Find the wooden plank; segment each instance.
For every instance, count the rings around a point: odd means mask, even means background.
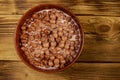
[[[20,60],[18,56],[17,55],[14,44],[14,35],[7,35],[6,33],[6,36],[2,35],[0,37],[0,48],[1,46],[0,51],[0,60]]]
[[[79,19],[81,23],[81,25],[84,30],[85,34],[90,34],[99,38],[99,39],[112,40],[112,41],[115,40],[119,41],[119,38],[120,34],[119,36],[120,29],[120,25],[119,27],[120,23],[120,17],[111,17],[95,16],[96,17],[92,16],[77,16]],[[15,32],[15,27],[16,27],[19,20],[21,16],[22,15],[0,15],[0,23],[1,21],[0,26],[0,34],[9,34],[9,33],[11,34]]]
[[[81,55],[78,61],[87,61],[108,62],[120,62],[120,52],[119,47],[120,49],[120,42],[119,44],[120,38],[120,21],[120,17],[107,17],[95,16],[97,17],[91,16],[78,16],[79,19],[81,23],[82,28],[84,29],[85,35],[85,43],[84,50]],[[14,46],[14,36],[15,28],[19,18],[22,16],[18,15],[14,15],[16,16],[10,15],[6,15],[6,17],[2,17],[5,15],[0,15],[0,22],[1,20],[0,27],[0,54],[0,60],[20,60],[17,55]]]
[[[3,80],[35,80],[39,79],[44,80],[71,80],[75,79],[73,80],[120,80],[120,64],[118,63],[107,63],[109,64],[103,63],[75,63],[73,66],[66,70],[61,72],[54,73],[48,74],[49,73],[38,72],[31,69],[22,62],[18,62],[4,61],[0,61],[0,79]]]
[[[76,16],[79,18],[81,25],[83,28],[85,33],[91,33],[106,34],[110,34],[110,36],[112,32],[112,35],[114,31],[115,34],[119,32],[120,28],[119,26],[120,24],[120,17],[110,17],[96,16]],[[0,15],[0,23],[1,21],[0,26],[0,33],[13,33],[17,24],[20,19],[22,15]],[[9,32],[10,27],[11,29]]]
[[[75,14],[84,15],[96,15],[111,16],[120,16],[119,14],[120,12],[120,1],[108,0],[110,1],[106,0],[99,1],[93,0],[95,1],[83,0],[74,0],[76,1],[68,0],[70,1],[64,0],[53,0],[55,1],[51,0],[33,0],[35,1],[31,0],[6,0],[8,1],[4,0],[1,0],[0,3],[1,9],[0,14],[22,14],[26,12],[26,11],[32,7],[33,7],[39,4],[54,4],[61,5],[67,8]]]
[[[96,62],[120,62],[120,53],[119,55],[120,51],[120,45],[119,41],[112,41],[112,42],[109,40],[105,41],[107,40],[100,39],[93,35],[86,34],[85,37],[85,42],[84,49],[81,55],[78,60],[78,62],[91,62],[89,61]],[[0,35],[0,48],[1,46],[0,51],[0,60],[15,60],[20,61],[19,57],[17,55],[14,45],[14,35],[10,35],[10,34],[8,35]]]
[[[17,23],[20,19],[22,16],[23,15],[0,15],[0,25],[3,25],[4,26],[6,24],[13,25],[17,24]],[[1,26],[1,27],[2,27],[3,26]],[[12,26],[11,25],[11,27],[12,27]]]

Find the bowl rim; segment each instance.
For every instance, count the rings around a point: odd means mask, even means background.
[[[81,27],[79,19],[70,11],[65,8],[65,7],[54,4],[40,4],[36,6],[35,6],[32,8],[28,10],[26,11],[28,12],[25,12],[19,21],[16,28],[14,38],[15,36],[14,40],[15,44],[15,48],[18,55],[22,61],[23,62],[28,66],[33,69],[40,72],[47,72],[45,73],[53,72],[57,72],[62,71],[69,68],[71,66],[72,66],[79,57],[83,49],[84,41],[84,33],[82,27]],[[25,57],[25,56],[21,50],[20,49],[19,41],[20,39],[19,40],[20,34],[20,28],[23,24],[26,19],[32,16],[29,15],[31,15],[35,12],[39,11],[43,9],[51,9],[49,8],[54,8],[58,10],[60,10],[64,12],[70,16],[73,18],[71,19],[75,19],[74,20],[77,24],[79,28],[80,32],[80,39],[81,37],[80,42],[81,43],[80,46],[79,51],[76,56],[71,63],[70,63],[66,66],[60,69],[48,70],[41,69],[36,67],[28,62],[28,61]],[[27,18],[25,17],[28,16]]]

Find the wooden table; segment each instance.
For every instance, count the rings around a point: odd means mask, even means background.
[[[120,80],[120,1],[118,0],[0,0],[0,80]],[[47,4],[45,3],[55,4],[63,6],[67,8],[75,14],[79,19],[83,28],[85,36],[85,40],[84,49],[81,55],[74,65],[68,69],[64,71],[55,73],[48,74],[40,72],[35,71],[30,68],[23,63],[18,56],[15,49],[14,44],[14,34],[16,26],[22,15],[28,10],[32,7],[33,7],[39,4]]]

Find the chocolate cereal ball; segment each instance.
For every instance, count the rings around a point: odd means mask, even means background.
[[[80,33],[78,29],[78,26],[72,18],[68,15],[62,11],[55,9],[45,9],[40,11],[39,11],[35,13],[28,19],[25,22],[21,27],[20,43],[21,49],[30,63],[31,64],[36,67],[38,68],[45,69],[58,69],[62,68],[67,65],[71,63],[74,59],[76,56],[78,52],[78,50],[80,46],[80,41],[79,39],[80,35],[79,35]]]

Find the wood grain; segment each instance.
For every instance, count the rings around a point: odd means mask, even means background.
[[[46,80],[74,80],[120,80],[120,9],[120,1],[118,0],[0,0],[0,80],[35,80],[39,79]],[[84,49],[81,55],[74,65],[68,69],[62,72],[53,73],[49,74],[44,73],[35,71],[31,69],[22,62],[18,56],[14,46],[14,33],[18,22],[23,14],[29,9],[39,4],[55,4],[60,5],[65,7],[78,17],[80,21],[82,27],[84,31],[85,36],[85,40]]]
[[[0,79],[3,80],[38,80],[36,79],[49,80],[47,79],[52,80],[119,80],[120,78],[120,64],[116,63],[107,63],[109,64],[103,63],[77,63],[75,64],[70,68],[62,72],[52,73],[48,73],[50,74],[46,73],[38,72],[31,69],[21,62],[17,62],[5,61],[1,61],[0,64]]]
[[[22,14],[26,12],[26,11],[32,7],[37,5],[40,4],[55,4],[63,6],[67,8],[75,14],[82,15],[95,15],[110,16],[120,16],[119,13],[120,13],[119,8],[120,10],[120,1],[114,0],[102,0],[104,1],[98,0],[99,1],[94,0],[90,1],[91,0],[74,0],[76,1],[70,0],[53,0],[55,1],[51,0],[34,0],[36,1],[30,0],[19,0],[21,1],[17,0],[1,0],[0,3],[1,7],[0,10],[1,8],[0,14],[11,14],[15,15],[18,14]]]

